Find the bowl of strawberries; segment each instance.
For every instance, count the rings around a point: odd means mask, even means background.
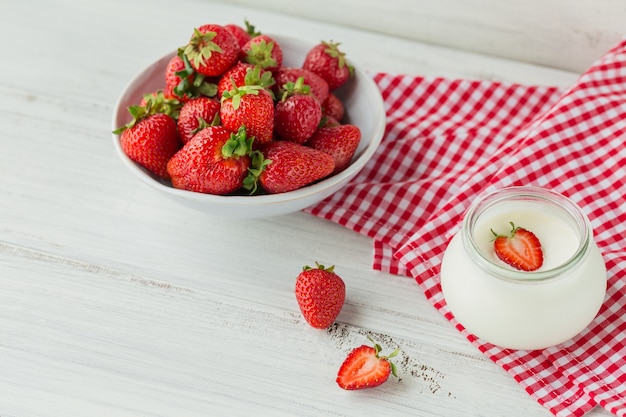
[[[380,91],[372,79],[348,59],[337,43],[331,41],[312,44],[286,36],[260,34],[246,21],[245,27],[233,24],[206,24],[193,29],[187,42],[149,65],[132,79],[123,90],[115,106],[113,117],[113,144],[124,165],[141,180],[168,197],[212,215],[251,218],[275,216],[297,211],[317,203],[334,193],[356,176],[371,158],[381,141],[385,130],[385,111]]]

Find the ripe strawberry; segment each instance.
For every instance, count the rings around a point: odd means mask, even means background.
[[[345,299],[345,283],[334,271],[334,266],[326,268],[316,262],[316,268],[312,268],[308,266],[304,266],[302,272],[297,276],[295,287],[296,300],[305,319],[313,328],[324,329],[332,325],[342,309]]]
[[[512,228],[509,236],[499,235],[495,231],[491,230],[494,235],[494,249],[498,258],[509,265],[519,270],[526,271],[533,271],[541,267],[543,263],[543,253],[540,241],[534,233],[524,228],[515,226],[513,222],[509,222]]]
[[[338,121],[342,121],[345,111],[344,106],[340,99],[334,94],[330,93],[327,98],[322,104],[322,110],[324,115],[329,116],[333,118]]]
[[[325,115],[323,115],[318,126],[318,129],[329,127],[337,126],[341,124],[341,123],[331,116]]]
[[[277,98],[282,95],[280,88],[289,82],[295,83],[299,77],[304,77],[304,83],[310,87],[310,93],[314,96],[322,103],[325,101],[329,93],[328,83],[318,75],[310,71],[301,68],[289,67],[283,67],[274,73],[275,82],[274,88]]]
[[[233,86],[240,87],[246,85],[258,85],[270,89],[274,83],[274,80],[271,72],[263,69],[259,66],[243,62],[238,62],[221,76],[217,84],[217,91],[218,97],[222,97],[224,92],[233,88]]]
[[[272,140],[274,119],[274,104],[273,97],[269,91],[258,85],[235,87],[224,93],[221,99],[220,116],[222,125],[231,131],[235,132],[242,126],[246,127],[248,135],[254,137],[255,143],[255,147],[268,143]]]
[[[211,125],[219,114],[220,106],[219,102],[213,98],[203,97],[199,97],[187,101],[182,107],[178,116],[177,125],[179,136],[183,144],[187,143],[197,132]]]
[[[222,74],[234,64],[238,58],[240,48],[235,37],[227,29],[220,25],[214,24],[205,24],[195,29],[188,43],[184,48],[183,52],[189,61],[194,70],[206,76],[218,76]]]
[[[282,48],[276,40],[266,35],[259,35],[250,39],[241,49],[243,61],[255,65],[259,65],[264,69],[271,71],[276,71],[282,66],[283,56]]]
[[[322,110],[320,104],[317,99],[310,94],[310,87],[304,84],[304,78],[300,77],[294,84],[290,82],[286,84],[282,88],[284,92],[281,99],[275,104],[274,123],[274,131],[279,138],[285,140],[298,143],[304,143],[311,137],[316,130],[320,122],[322,115]]]
[[[260,161],[253,161],[252,168],[253,173],[257,176],[262,188],[269,193],[280,193],[298,189],[324,178],[332,173],[334,169],[334,160],[329,154],[297,143],[285,141],[273,141],[261,148],[264,159],[259,157]]]
[[[185,101],[195,97],[205,96],[212,97],[216,94],[217,86],[203,75],[195,71],[184,54],[183,49],[179,49],[177,55],[173,56],[168,63],[165,72],[165,92],[166,96],[176,98]]]
[[[180,149],[181,144],[176,127],[176,121],[168,115],[163,113],[150,113],[150,106],[145,107],[139,106],[130,106],[129,111],[134,119],[126,125],[116,129],[113,133],[120,134],[120,144],[124,152],[128,157],[156,175],[166,180],[170,178],[166,168],[168,160]]]
[[[260,33],[256,31],[255,27],[246,20],[244,20],[245,28],[240,26],[236,24],[226,24],[224,27],[236,38],[238,43],[241,48],[253,37],[260,35]]]
[[[374,343],[374,347],[366,345],[362,345],[352,350],[347,357],[339,369],[336,381],[341,388],[348,390],[355,390],[379,386],[388,380],[390,373],[397,377],[397,370],[395,364],[388,360],[398,355],[400,349],[397,349],[388,356],[381,356],[380,353],[382,349],[380,345]]]
[[[356,125],[345,124],[341,125],[319,128],[306,143],[307,146],[327,153],[332,156],[335,162],[334,174],[345,169],[350,163],[358,147],[361,137],[360,129]]]
[[[345,53],[338,49],[339,43],[321,41],[323,42],[313,47],[306,55],[302,67],[315,73],[327,81],[331,91],[335,90],[345,83],[352,75],[354,70],[345,57]]]
[[[246,136],[245,128],[240,129],[237,133],[233,133],[220,126],[210,126],[199,132],[176,153],[167,164],[167,168],[172,180],[172,185],[176,188],[203,193],[222,195],[231,193],[241,188],[250,163],[250,152],[252,139]]]

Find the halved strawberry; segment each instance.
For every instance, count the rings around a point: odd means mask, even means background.
[[[511,230],[509,236],[499,234],[491,230],[495,237],[493,241],[495,253],[498,258],[509,265],[519,270],[526,271],[534,271],[541,267],[543,263],[543,252],[540,241],[534,233],[524,228],[515,226],[513,222],[509,222],[511,226]]]
[[[390,373],[397,377],[397,371],[395,366],[389,359],[398,355],[400,349],[397,349],[388,356],[381,356],[380,353],[382,349],[380,345],[374,343],[374,346],[362,345],[352,350],[341,366],[336,379],[337,384],[342,388],[348,390],[355,390],[379,386],[388,380]]]

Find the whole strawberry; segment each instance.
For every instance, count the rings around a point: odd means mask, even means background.
[[[346,59],[345,54],[339,48],[340,43],[322,41],[321,43],[315,46],[309,51],[305,57],[302,67],[315,73],[327,81],[331,91],[335,90],[344,84],[350,77],[353,73],[354,69]]]
[[[248,135],[254,138],[255,147],[268,143],[272,140],[273,136],[274,112],[274,102],[272,94],[260,85],[234,87],[230,90],[225,92],[221,98],[220,117],[223,126],[229,130],[234,132],[238,131],[240,127],[245,126],[247,130]]]
[[[264,158],[260,163],[255,160],[252,165],[252,171],[257,174],[262,188],[269,193],[281,193],[298,189],[324,178],[332,173],[335,167],[333,157],[324,152],[293,142],[279,140],[271,142],[260,149]]]
[[[304,143],[311,137],[319,125],[322,115],[322,110],[319,101],[309,93],[310,89],[309,86],[304,84],[304,78],[301,77],[294,83],[289,82],[283,86],[283,93],[281,99],[275,104],[274,123],[274,131],[278,138],[298,143]]]
[[[120,134],[120,145],[125,154],[131,159],[142,166],[155,175],[166,180],[170,178],[166,168],[168,160],[179,150],[182,145],[178,136],[175,120],[169,115],[162,113],[151,113],[149,104],[147,107],[139,106],[130,106],[129,111],[134,119],[126,125],[116,129],[113,133]]]
[[[346,390],[357,390],[379,386],[386,382],[391,374],[397,377],[397,370],[395,364],[389,360],[399,354],[399,348],[387,356],[379,355],[382,350],[380,345],[374,343],[374,346],[362,345],[352,350],[346,358],[339,369],[336,381],[339,386]]]
[[[206,76],[218,76],[224,73],[228,69],[237,61],[240,50],[237,41],[230,31],[220,25],[214,24],[205,24],[195,29],[188,43],[184,48],[184,54],[189,61],[194,70]]]
[[[268,89],[272,87],[274,83],[274,80],[271,72],[263,69],[259,66],[243,62],[238,62],[221,76],[217,84],[217,93],[219,98],[223,97],[224,92],[230,90],[234,87],[240,87],[246,85],[258,85]]]
[[[316,262],[316,267],[312,268],[308,266],[304,266],[302,272],[297,276],[295,287],[296,300],[305,319],[312,327],[319,329],[324,329],[332,325],[342,309],[345,299],[345,283],[334,271],[334,266],[326,268]]]
[[[334,174],[345,169],[350,163],[357,149],[361,139],[361,134],[360,130],[357,126],[348,124],[319,128],[306,143],[306,145],[329,154],[333,157],[335,164]]]
[[[194,70],[184,53],[183,49],[179,49],[177,54],[171,58],[166,67],[165,74],[165,87],[164,89],[166,96],[176,98],[182,101],[186,101],[192,98],[204,96],[209,97],[215,96],[218,87],[203,75]]]
[[[283,58],[283,52],[281,47],[275,39],[266,35],[259,35],[252,38],[241,48],[242,60],[245,62],[255,65],[259,65],[264,69],[271,71],[276,71],[282,66]]]
[[[256,31],[255,27],[248,22],[248,20],[244,20],[245,28],[239,25],[235,24],[226,24],[224,27],[236,38],[238,43],[241,48],[253,37],[260,35],[260,33]]]
[[[340,121],[344,118],[345,110],[343,103],[334,93],[330,93],[322,104],[323,115],[332,117],[335,121]]]
[[[180,110],[177,122],[177,127],[180,138],[183,144],[187,143],[197,132],[211,125],[219,115],[220,105],[218,101],[212,98],[204,97],[199,97],[190,100],[185,103]]]
[[[246,136],[245,128],[240,129],[237,133],[233,133],[220,126],[210,126],[199,132],[179,151],[171,158],[167,165],[167,169],[172,181],[172,185],[176,188],[197,192],[220,195],[229,194],[241,188],[248,169],[250,165],[250,152],[252,140]]]
[[[273,88],[278,98],[281,95],[280,88],[284,85],[290,82],[295,83],[299,77],[304,77],[304,83],[310,87],[310,93],[317,98],[320,103],[324,103],[329,93],[328,83],[318,75],[305,69],[292,67],[283,67],[274,73],[275,83]]]

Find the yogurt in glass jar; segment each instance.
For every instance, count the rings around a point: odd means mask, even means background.
[[[461,229],[451,240],[445,252],[441,267],[441,286],[446,303],[457,320],[471,333],[485,341],[505,348],[530,350],[547,348],[566,341],[580,333],[597,315],[604,299],[607,281],[605,264],[595,242],[589,221],[580,208],[565,196],[546,189],[534,187],[509,187],[497,191],[474,203],[465,214]],[[493,249],[494,231],[504,234],[511,230],[511,224],[532,231],[540,240],[544,258],[542,266],[531,272],[518,270],[500,260]]]

